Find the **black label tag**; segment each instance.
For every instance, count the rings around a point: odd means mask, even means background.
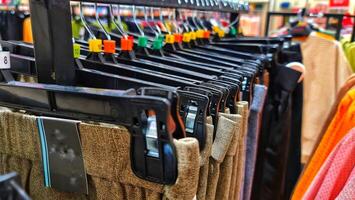
[[[68,192],[84,194],[88,194],[88,186],[86,172],[84,164],[80,139],[77,121],[53,118],[42,117],[37,119],[41,144],[42,159],[44,175],[44,182],[46,187],[50,187],[62,192]]]

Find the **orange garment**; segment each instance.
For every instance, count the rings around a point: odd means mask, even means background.
[[[333,149],[338,143],[351,129],[355,127],[355,89],[352,89],[346,94],[340,103],[336,114],[324,135],[319,145],[313,155],[310,161],[306,167],[296,187],[291,200],[301,200],[308,188],[324,162]]]
[[[31,24],[31,20],[29,17],[25,19],[23,23],[23,41],[29,43],[33,43],[32,28]]]

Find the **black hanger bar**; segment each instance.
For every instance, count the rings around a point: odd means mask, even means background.
[[[71,21],[71,9],[69,0],[62,0],[59,4],[57,0],[30,0],[31,19],[33,32],[36,62],[39,83],[47,83],[52,84],[56,83],[62,85],[75,85],[76,77],[76,66],[74,65],[73,52],[73,47]],[[215,7],[211,6],[199,6],[174,0],[167,0],[163,1],[159,0],[88,0],[91,2],[122,4],[130,5],[158,7],[185,8],[199,10],[205,10],[223,12],[238,12],[229,5],[221,3],[220,5]],[[242,6],[239,11],[248,9],[246,4]]]
[[[0,105],[10,108],[24,110],[39,116],[43,115],[78,120],[104,122],[125,126],[130,130],[132,143],[131,148],[132,168],[136,175],[147,180],[164,184],[173,184],[177,177],[177,164],[175,152],[172,143],[172,128],[169,120],[171,113],[171,106],[168,100],[164,98],[147,96],[137,96],[134,90],[121,91],[115,90],[101,90],[89,88],[43,84],[36,84],[12,81],[0,83]],[[157,127],[158,152],[159,157],[151,157],[146,154],[146,149],[144,144],[145,136],[144,131],[149,131],[145,124],[147,120],[142,117],[142,112],[154,111],[156,119]],[[172,150],[172,155],[167,158],[163,150],[168,144]],[[4,74],[9,73],[5,70],[2,71],[1,81],[5,80]],[[151,168],[152,166],[160,168],[158,170]],[[161,174],[153,173],[160,170]],[[175,159],[172,163],[170,159]],[[168,171],[173,173],[165,173]],[[166,159],[170,160],[167,163]]]

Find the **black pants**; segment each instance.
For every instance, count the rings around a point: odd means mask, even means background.
[[[260,140],[258,146],[258,151],[256,169],[253,184],[252,199],[268,199],[273,200],[284,199],[285,195],[285,186],[291,137],[292,103],[292,95],[297,86],[297,82],[301,74],[294,70],[281,65],[277,65],[270,69],[270,86],[264,109],[262,127]]]

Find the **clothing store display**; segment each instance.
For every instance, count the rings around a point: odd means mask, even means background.
[[[246,200],[250,199],[253,182],[254,172],[256,163],[257,149],[258,144],[261,125],[262,119],[262,114],[266,96],[267,92],[267,87],[260,85],[255,85],[254,90],[253,102],[250,107],[250,113],[248,121],[247,143],[246,144],[247,147],[246,152],[245,171],[244,180],[243,199]]]
[[[316,139],[321,133],[320,132],[319,124],[324,124],[331,107],[336,99],[336,96],[340,88],[351,74],[351,69],[339,42],[332,40],[325,39],[312,33],[302,45],[303,62],[306,67],[306,72],[307,74],[304,81],[304,98],[302,128],[302,163],[307,163],[315,145]],[[317,109],[317,113],[313,111]],[[324,98],[319,98],[321,96]]]
[[[346,135],[336,146],[323,164],[321,168],[316,175],[304,196],[303,199],[335,199],[341,191],[351,174],[351,173],[355,167],[355,160],[352,155],[355,155],[355,128],[348,133]]]
[[[245,22],[240,11],[249,11],[249,3],[223,0],[216,4],[211,2],[163,1],[159,3],[147,0],[127,2],[73,1],[29,1],[26,7],[20,9],[21,1],[7,1],[0,11],[0,47],[0,200],[5,190],[10,193],[1,177],[14,177],[16,183],[34,200],[56,200],[79,199],[102,200],[258,200],[311,199],[345,199],[352,195],[354,182],[353,138],[355,125],[355,91],[350,68],[346,57],[347,53],[339,42],[316,33],[309,34],[315,28],[301,22],[302,16],[298,16],[297,23],[290,23],[291,30],[276,37],[245,37],[240,30]],[[319,144],[301,176],[301,157],[305,163],[318,139]],[[303,43],[295,42],[295,35],[302,35],[306,38]]]
[[[298,182],[293,194],[292,199],[300,199],[304,194],[316,175],[320,169],[322,165],[331,152],[338,143],[355,125],[355,100],[355,90],[352,89],[344,96],[338,107],[337,112],[327,130],[324,134],[322,138],[320,143],[314,153],[310,161],[303,172],[301,177]]]

